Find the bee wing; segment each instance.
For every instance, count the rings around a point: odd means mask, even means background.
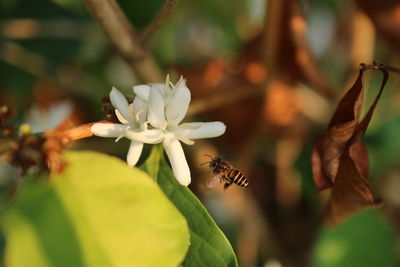
[[[221,174],[218,174],[214,176],[206,183],[206,187],[209,188],[211,188],[215,186],[217,185],[215,184],[221,183],[223,180],[223,178]]]

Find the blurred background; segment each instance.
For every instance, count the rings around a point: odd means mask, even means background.
[[[164,74],[170,74],[174,83],[182,74],[192,92],[192,102],[189,121],[222,121],[228,126],[225,135],[210,141],[199,141],[193,146],[186,146],[185,151],[191,167],[193,182],[190,187],[206,206],[231,242],[237,254],[240,266],[398,266],[400,262],[400,137],[400,76],[392,74],[365,137],[370,159],[370,181],[375,193],[385,200],[383,208],[358,213],[336,228],[328,228],[322,223],[327,194],[312,198],[315,188],[312,180],[310,158],[312,146],[326,129],[337,102],[354,81],[360,63],[379,62],[400,67],[400,1],[266,0],[187,0],[178,2],[171,14],[143,45]],[[107,108],[103,101],[113,85],[129,96],[133,96],[132,86],[145,82],[120,55],[91,15],[83,1],[65,0],[2,0],[0,6],[0,105],[9,105],[13,114],[12,123],[17,126],[28,122],[34,132],[47,131],[66,119],[73,125],[105,119]],[[221,184],[209,189],[207,185],[213,174],[208,167],[199,165],[209,159],[204,154],[217,155],[229,161],[248,177],[250,184],[246,189],[233,186],[224,192]],[[165,1],[160,0],[140,1],[119,0],[119,4],[137,33],[144,30]],[[73,144],[72,149],[99,151],[125,158],[129,141],[123,139],[115,145],[114,140],[92,137]],[[366,74],[366,106],[373,101],[380,83],[380,73]],[[8,171],[3,169],[0,175],[1,193],[6,194]],[[4,240],[0,241],[0,248],[4,249]]]

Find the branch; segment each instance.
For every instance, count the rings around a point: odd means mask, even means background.
[[[166,20],[168,20],[172,12],[178,1],[179,0],[165,0],[165,2],[156,15],[153,19],[146,27],[141,33],[139,37],[141,43],[143,44],[147,42],[151,37],[154,32],[163,24],[164,24]]]
[[[120,54],[130,65],[141,80],[146,83],[159,82],[164,79],[159,68],[156,64],[154,60],[139,43],[138,39],[132,26],[128,21],[123,12],[116,2],[115,0],[84,0],[87,6],[110,40]]]
[[[93,134],[91,130],[92,125],[96,123],[112,123],[109,121],[104,120],[104,121],[93,122],[77,126],[68,130],[60,131],[55,130],[55,131],[50,130],[50,131],[44,133],[44,136],[48,139],[55,139],[59,141],[64,147],[74,141],[93,136]]]

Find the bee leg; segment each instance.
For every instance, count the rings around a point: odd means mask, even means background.
[[[224,185],[224,191],[229,188],[229,186],[233,185],[232,184],[232,183],[227,181]]]

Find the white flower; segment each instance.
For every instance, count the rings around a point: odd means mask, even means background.
[[[73,104],[67,101],[63,101],[52,105],[49,109],[41,108],[38,104],[33,104],[29,110],[26,117],[26,123],[29,124],[32,133],[37,133],[47,131],[52,129],[56,127],[71,115],[71,113],[73,110]]]
[[[190,92],[183,77],[180,79],[175,86],[169,82],[168,76],[165,84],[154,84],[150,86],[146,85],[135,86],[134,91],[137,97],[148,103],[148,113],[147,117],[148,121],[154,128],[162,130],[162,139],[165,150],[171,164],[175,176],[181,184],[187,186],[191,181],[190,170],[183,151],[180,141],[190,145],[194,143],[193,139],[210,138],[220,136],[225,132],[226,126],[221,122],[205,122],[181,123],[187,112],[191,98]]]
[[[127,156],[127,162],[129,166],[135,166],[141,154],[143,148],[143,144],[146,143],[152,144],[159,143],[163,140],[162,138],[163,134],[161,130],[155,129],[147,129],[148,124],[146,120],[148,110],[147,103],[137,96],[134,100],[133,103],[129,104],[125,97],[117,89],[113,87],[110,93],[110,99],[112,104],[115,108],[115,113],[121,123],[122,124],[102,123],[96,123],[90,128],[94,135],[104,137],[115,137],[117,142],[121,137],[126,137],[131,140],[131,141]]]
[[[129,138],[131,142],[127,157],[127,161],[130,166],[134,166],[137,162],[140,156],[144,143],[154,144],[163,142],[164,147],[172,167],[175,176],[180,183],[186,186],[190,184],[191,180],[190,171],[180,141],[190,145],[194,144],[195,139],[218,137],[225,132],[226,126],[221,122],[207,122],[181,123],[187,112],[191,98],[190,92],[186,85],[186,81],[181,78],[175,86],[169,82],[168,76],[165,84],[138,85],[133,87],[136,97],[130,106],[126,99],[117,89],[113,88],[110,94],[111,102],[115,108],[115,112],[121,124],[101,123],[94,124],[91,129],[95,135],[105,137],[116,137],[117,141],[123,137]]]

